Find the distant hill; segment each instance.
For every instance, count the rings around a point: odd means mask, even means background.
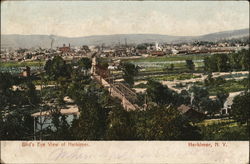
[[[1,35],[1,47],[26,48],[36,47],[49,48],[51,45],[52,37],[54,41],[53,46],[54,47],[62,46],[65,42],[65,44],[69,44],[69,42],[72,46],[91,45],[100,45],[104,43],[106,45],[113,45],[119,43],[124,44],[126,38],[127,43],[134,43],[136,44],[150,42],[157,42],[161,43],[164,42],[169,43],[184,42],[188,42],[197,40],[202,41],[215,41],[223,39],[228,39],[244,37],[249,36],[249,29],[239,29],[241,30],[226,31],[204,35],[198,36],[172,36],[168,35],[150,34],[127,34],[105,35],[100,35],[81,37],[73,37],[75,38],[57,36],[53,35],[15,35],[17,34],[9,35]]]
[[[248,36],[249,38],[249,29],[240,29],[242,30],[226,31],[220,32],[208,34],[206,35],[200,36],[199,40],[213,41],[225,39],[239,38],[243,37],[247,37]]]

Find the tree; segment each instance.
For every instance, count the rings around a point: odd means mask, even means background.
[[[0,118],[0,124],[1,122],[0,131],[0,139],[3,140],[31,140],[33,137],[33,119],[30,114],[30,113],[24,110],[20,111],[17,110],[13,111],[12,112],[12,113],[5,116],[1,115]]]
[[[214,123],[210,125],[202,125],[201,128],[202,140],[226,140],[233,141],[238,140],[236,141],[243,140],[249,140],[249,130],[247,127],[241,126],[224,126],[231,123],[232,122],[222,122],[220,123]]]
[[[205,57],[204,60],[204,70],[208,72],[217,72],[218,70],[216,62],[214,55],[210,56],[212,57]]]
[[[204,98],[200,99],[202,100],[200,103],[200,108],[204,111],[206,111],[212,115],[216,114],[221,108],[221,104],[219,100],[217,99],[213,100],[208,98]]]
[[[178,96],[178,100],[177,105],[179,106],[183,104],[188,105],[190,105],[191,98],[190,95],[187,90],[182,90],[180,94]]]
[[[106,139],[111,140],[133,140],[137,139],[136,136],[135,125],[135,121],[136,121],[133,116],[134,113],[133,112],[129,112],[123,109],[121,106],[119,101],[115,101],[117,102],[112,104],[114,104],[114,106],[109,113],[107,120],[108,121],[107,128]]]
[[[248,50],[244,49],[240,51],[241,52],[238,52],[242,54],[241,63],[243,69],[249,71],[250,71],[250,61],[249,48]]]
[[[60,112],[60,110],[56,110],[52,112],[51,116],[52,122],[51,120],[52,125],[53,125],[49,131],[49,137],[46,138],[49,138],[51,140],[69,140],[73,139],[70,127],[70,125],[67,120],[67,117],[69,116],[63,115]]]
[[[174,105],[176,99],[174,99],[174,92],[171,90],[166,86],[164,86],[160,83],[156,81],[152,80],[148,80],[147,84],[147,88],[146,90],[147,96],[149,101],[154,102],[160,105],[169,104],[173,103]]]
[[[229,59],[228,55],[226,54],[215,54],[215,56],[217,63],[217,67],[219,72],[226,72],[230,70]]]
[[[186,60],[186,65],[188,69],[193,71],[195,68],[195,64],[194,66],[193,60]]]
[[[131,63],[126,62],[121,64],[121,69],[123,72],[123,78],[125,82],[131,86],[133,86],[134,82],[134,78],[138,73],[138,67]]]
[[[139,46],[138,44],[136,48],[140,50],[146,50],[148,45],[146,44],[139,44]]]
[[[45,64],[44,69],[49,76],[52,72],[52,60],[49,59]]]
[[[92,99],[87,100],[81,104],[80,109],[80,114],[79,118],[74,120],[72,124],[72,130],[74,138],[80,140],[100,140],[104,139],[105,135],[106,123],[106,114],[105,110],[101,108],[99,104],[94,101],[96,100],[92,98]]]
[[[90,70],[88,69],[90,69],[92,65],[92,61],[88,58],[82,58],[78,61],[78,65],[80,69]]]
[[[229,55],[229,58],[231,69],[238,70],[242,70],[241,59],[242,61],[242,54],[240,53],[233,53]]]
[[[22,98],[25,98],[27,102],[27,104],[29,104],[33,106],[34,106],[38,105],[39,101],[39,99],[35,86],[31,81],[28,81],[24,83],[25,84],[20,85],[24,92],[24,97]]]
[[[190,94],[185,90],[182,90],[181,93],[178,94],[178,93],[170,89],[165,85],[163,85],[159,82],[153,80],[149,80],[148,79],[146,92],[147,96],[149,102],[153,102],[159,105],[163,105],[170,104],[175,106],[179,106],[183,104],[189,105],[191,100]]]
[[[215,54],[209,57],[205,57],[204,60],[204,67],[205,71],[212,72],[225,72],[235,70],[249,70],[249,66],[250,60],[249,50],[244,49],[236,53],[226,54]]]
[[[214,86],[218,86],[225,83],[226,82],[225,78],[221,77],[218,77],[214,78]]]
[[[47,75],[49,75],[50,79],[55,80],[56,80],[60,77],[63,77],[70,78],[72,70],[71,66],[64,61],[62,57],[58,56],[56,56],[52,59],[54,60],[48,60],[45,65],[44,69],[45,69]]]
[[[216,96],[218,100],[220,103],[220,107],[223,108],[224,104],[226,101],[229,95],[230,94],[223,89],[221,89],[217,92]]]
[[[206,71],[211,72],[218,72],[216,71],[222,72],[229,71],[230,69],[229,61],[229,57],[225,54],[215,54],[209,57],[205,57],[204,62],[204,67]]]
[[[209,73],[207,77],[204,81],[205,86],[214,85],[215,78],[214,80],[212,73]]]
[[[149,105],[148,110],[144,111],[138,112],[136,120],[136,130],[137,136],[139,139],[148,140],[196,140],[201,138],[201,136],[198,128],[192,125],[189,120],[185,119],[178,111],[175,107],[167,105]]]
[[[23,140],[32,139],[33,135],[33,120],[31,116],[31,112],[35,110],[38,102],[37,99],[37,93],[35,92],[35,88],[33,84],[26,80],[28,79],[20,79],[15,77],[8,73],[0,73],[0,124],[1,122],[0,131],[0,140]],[[21,88],[12,89],[13,85],[19,86]]]
[[[248,74],[248,77],[242,80],[241,83],[242,85],[243,83],[243,87],[244,86],[246,91],[250,90],[250,74]]]
[[[197,109],[201,111],[202,109],[202,105],[201,105],[203,101],[208,101],[209,97],[209,94],[206,88],[199,87],[195,86],[194,85],[191,89],[190,87],[190,92],[192,92],[192,97],[191,95],[192,102],[191,102],[193,106],[197,108]]]
[[[72,97],[75,102],[80,110],[80,114],[79,118],[73,121],[71,130],[73,134],[73,138],[75,139],[82,140],[101,140],[105,139],[107,119],[108,113],[108,111],[104,105],[105,104],[111,105],[104,101],[110,101],[106,99],[105,95],[109,93],[103,90],[103,88],[99,88],[97,84],[93,83],[82,85],[75,83],[76,87],[74,86],[70,89],[72,93],[71,97]],[[79,88],[76,86],[80,86]]]
[[[174,70],[174,64],[171,64],[170,66],[170,70]]]
[[[223,105],[226,98],[227,94],[223,92],[222,91],[218,93],[218,98],[217,98],[213,100],[209,98],[209,93],[207,89],[205,88],[193,86],[194,87],[190,88],[190,92],[192,92],[192,105],[195,107],[200,111],[204,112],[208,112],[213,115],[219,111]]]
[[[249,111],[250,103],[250,92],[246,92],[242,94],[235,97],[233,101],[233,103],[231,107],[231,114],[234,119],[240,123],[243,124],[248,122],[248,126],[249,125],[250,117],[250,109]]]

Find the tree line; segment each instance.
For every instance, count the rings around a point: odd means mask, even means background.
[[[250,65],[250,57],[249,50],[244,49],[240,51],[235,53],[225,54],[214,54],[208,57],[205,57],[204,62],[204,67],[205,71],[210,72],[219,72],[238,71],[249,71]]]
[[[84,58],[74,63],[67,63],[60,57],[56,57],[45,64],[45,72],[40,75],[41,91],[36,90],[31,77],[22,78],[13,76],[8,73],[0,73],[0,108],[1,112],[0,119],[0,136],[1,140],[31,140],[36,135],[36,139],[49,140],[201,140],[205,138],[207,134],[203,133],[202,129],[195,125],[197,121],[184,116],[176,108],[183,104],[192,105],[198,109],[202,110],[218,109],[215,104],[204,98],[208,98],[207,92],[199,88],[192,88],[193,96],[192,102],[189,91],[184,91],[177,93],[156,81],[148,80],[146,93],[138,96],[142,105],[146,105],[143,111],[128,111],[124,110],[119,100],[114,98],[109,95],[108,91],[99,84],[92,80],[88,72],[91,66],[90,59]],[[250,119],[245,112],[250,110],[246,109],[249,104],[249,92],[235,99],[232,109],[234,112],[233,118],[243,125]],[[51,125],[45,128],[41,128],[34,133],[34,126],[31,114],[35,112],[49,110],[51,113]],[[72,122],[67,121],[68,116],[61,114],[60,110],[68,104],[64,100],[65,95],[70,97],[79,108],[80,115],[74,118]],[[223,93],[217,96],[218,105],[224,102],[226,95]],[[129,66],[124,67],[125,70],[132,70],[137,72],[134,66]],[[52,87],[47,85],[51,81],[55,81],[55,86]],[[35,119],[36,124],[43,126],[39,119]],[[133,84],[133,78],[129,77],[128,83]],[[130,73],[124,72],[124,79]],[[208,103],[211,107],[204,108]],[[13,89],[15,85],[19,88]]]

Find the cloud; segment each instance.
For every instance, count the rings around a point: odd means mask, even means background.
[[[24,5],[17,5],[13,2],[10,4],[0,6],[4,14],[1,17],[2,28],[1,29],[3,34],[52,34],[71,37],[93,35],[139,33],[152,33],[184,36],[199,35],[214,32],[244,28],[249,27],[249,10],[244,7],[235,5],[235,10],[232,10],[232,3],[228,7],[222,3],[218,3],[206,7],[203,3],[190,3],[196,5],[192,5],[179,7],[169,5],[169,6],[159,5],[166,2],[152,3],[138,3],[126,2],[120,3],[110,2],[103,6],[99,4],[83,5],[77,5],[78,2],[74,2],[75,5],[67,6],[66,2],[59,5],[56,3],[50,4],[46,9],[46,3],[41,2],[26,6]],[[85,2],[80,2],[78,3],[85,4]]]

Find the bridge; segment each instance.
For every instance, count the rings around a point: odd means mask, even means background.
[[[121,100],[121,103],[124,109],[128,111],[133,110],[141,110],[141,109],[137,104],[138,100],[137,95],[133,90],[124,84],[119,82],[115,82],[110,78],[110,74],[108,70],[104,70],[98,66],[96,61],[96,57],[93,57],[92,60],[92,66],[91,70],[92,78],[109,90],[110,95],[115,98],[117,98]]]

